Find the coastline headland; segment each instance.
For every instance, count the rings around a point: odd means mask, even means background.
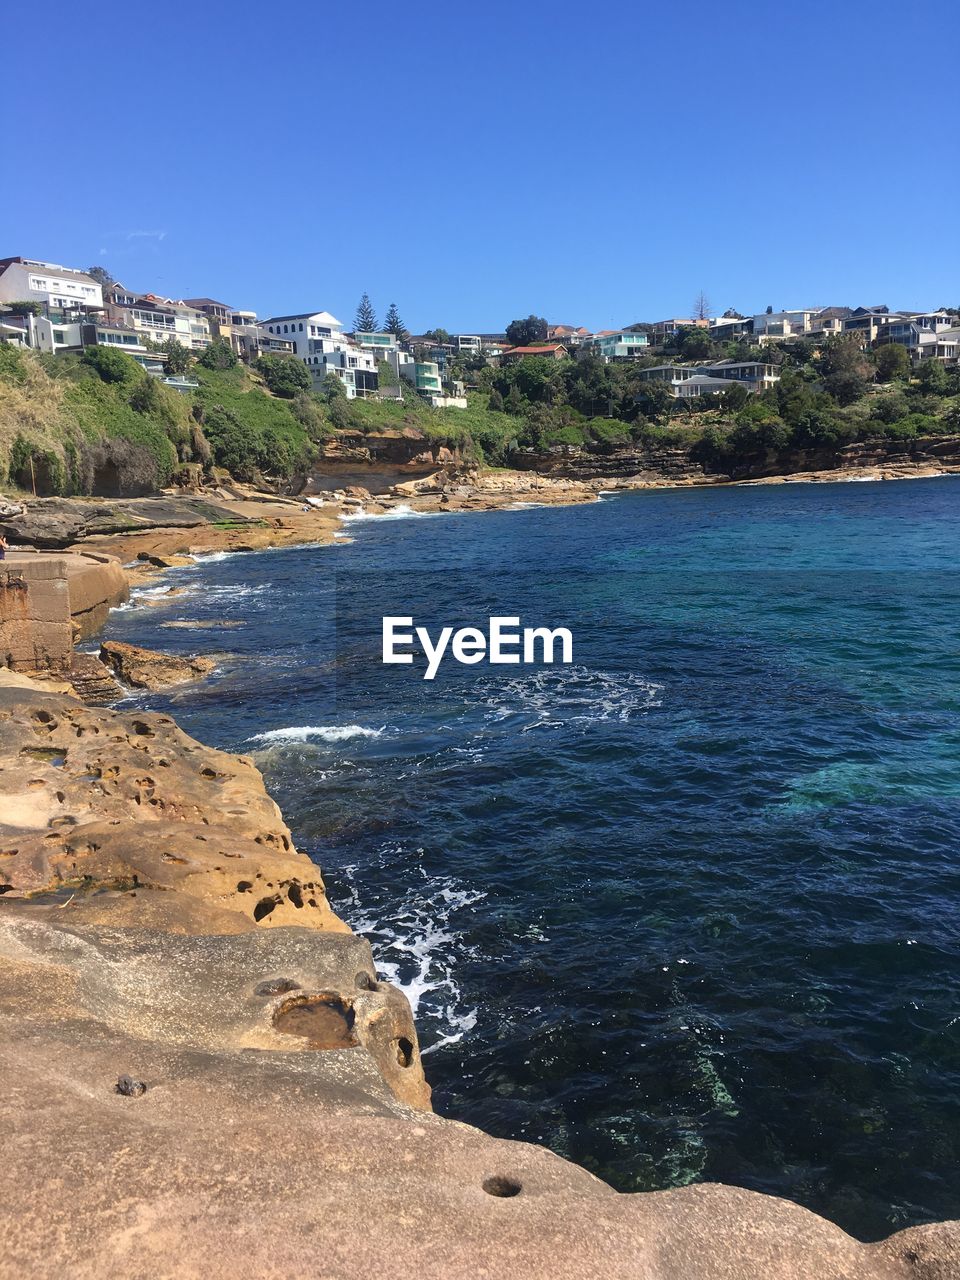
[[[163,714],[88,706],[64,686],[0,668],[0,1049],[7,1233],[0,1274],[46,1276],[366,1276],[400,1268],[424,1277],[610,1277],[614,1280],[894,1280],[960,1277],[960,1222],[914,1227],[868,1245],[789,1201],[733,1187],[705,1184],[624,1195],[539,1145],[490,1138],[476,1128],[433,1114],[409,1004],[375,969],[369,945],[332,912],[319,868],[298,850],[251,760],[204,747]],[[397,509],[465,510],[538,501],[594,501],[603,486],[493,472],[479,481],[449,473],[382,495],[340,492],[316,507],[306,498],[242,495],[199,512],[195,501],[173,498],[167,515],[133,504],[78,503],[65,511],[34,503],[3,522],[58,555],[56,537],[125,569],[133,585],[189,554],[333,540],[343,514]]]

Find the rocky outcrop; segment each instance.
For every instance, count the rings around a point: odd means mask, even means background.
[[[870,469],[883,473],[882,478],[901,478],[940,471],[960,470],[960,435],[902,440],[885,439],[865,440],[844,445],[806,449],[762,450],[753,455],[705,460],[694,446],[685,448],[588,446],[583,448],[563,447],[546,454],[518,451],[511,459],[516,469],[534,471],[544,476],[630,487],[652,487],[724,483],[729,481],[801,476],[828,479],[831,474]]]
[[[585,1171],[532,1144],[501,1141],[432,1113],[406,999],[376,974],[369,947],[329,910],[318,869],[296,849],[252,762],[197,744],[164,715],[92,709],[14,678],[20,687],[0,685],[0,1122],[5,1138],[0,1180],[7,1225],[0,1251],[0,1276],[235,1279],[316,1275],[341,1280],[403,1271],[430,1280],[841,1280],[949,1280],[960,1275],[960,1223],[915,1228],[867,1246],[795,1204],[739,1189],[708,1185],[622,1196]]]
[[[124,975],[111,1001],[97,996],[89,1013],[132,1032],[165,989],[163,1025],[169,1030],[172,1009],[181,1008],[175,1040],[200,1046],[280,1048],[292,1042],[303,1052],[324,1046],[330,1025],[341,1028],[346,1046],[366,1048],[399,1098],[415,1108],[430,1105],[409,1007],[398,991],[378,981],[367,946],[330,909],[316,865],[295,850],[288,830],[251,760],[204,748],[181,732],[169,717],[147,713],[128,715],[83,706],[69,697],[0,686],[0,890],[8,923],[10,908],[33,929],[67,929],[97,954],[96,968]],[[261,974],[243,958],[266,955],[256,942],[214,943],[209,937],[289,929],[296,937],[275,948],[278,972]],[[234,1011],[253,976],[261,985],[254,1021]],[[210,955],[208,993],[181,989],[199,979],[203,955]],[[203,1004],[225,1003],[219,1023],[232,1025],[234,1038],[210,1032],[217,1016]],[[135,978],[137,964],[153,967],[150,984]],[[207,944],[170,941],[170,937],[208,937]],[[55,950],[80,945],[60,938],[49,943]],[[224,977],[232,964],[235,996]]]
[[[190,528],[220,521],[236,521],[237,515],[228,508],[208,499],[179,496],[108,501],[67,498],[43,498],[29,500],[17,513],[0,515],[0,531],[13,544],[29,544],[44,548],[63,548],[87,536],[134,532],[154,528]]]
[[[199,679],[209,674],[217,664],[210,657],[194,656],[185,658],[152,650],[113,640],[105,640],[100,646],[100,661],[117,675],[125,685],[138,689],[157,690]]]

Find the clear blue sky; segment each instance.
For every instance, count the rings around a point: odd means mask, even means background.
[[[56,1],[4,6],[6,146],[13,165],[0,209],[0,256],[21,254],[84,267],[100,262],[130,287],[178,297],[208,295],[262,314],[326,308],[350,324],[361,291],[369,291],[379,315],[395,300],[408,327],[489,332],[532,310],[552,320],[599,328],[687,313],[701,288],[716,312],[838,303],[925,307],[960,303],[960,138],[955,107],[960,5],[926,7],[888,0],[809,0],[801,5],[681,0],[665,5],[524,4],[490,0],[471,5],[277,3],[207,0],[151,8],[103,0],[94,7]]]

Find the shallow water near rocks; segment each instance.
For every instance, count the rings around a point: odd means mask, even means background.
[[[719,1180],[788,1196],[867,1239],[917,1221],[960,1216],[960,585],[960,479],[883,484],[800,485],[624,494],[590,506],[350,523],[351,544],[212,558],[166,575],[165,584],[192,586],[190,595],[113,614],[109,635],[156,648],[220,652],[219,616],[241,621],[213,679],[135,701],[173,712],[184,729],[208,743],[254,755],[302,848],[322,865],[333,906],[373,943],[380,972],[405,988],[414,1005],[437,1109],[502,1136],[543,1142],[627,1191]],[[380,665],[380,616],[411,613],[419,625],[484,625],[490,613],[520,614],[525,625],[570,626],[576,639],[572,667],[443,666],[430,684],[416,668]],[[163,629],[189,619],[198,629]]]

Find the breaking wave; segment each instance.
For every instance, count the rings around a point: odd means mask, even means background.
[[[386,726],[374,729],[354,724],[345,726],[305,726],[287,727],[263,732],[252,736],[247,740],[265,743],[306,742],[315,739],[333,743],[359,737],[364,738],[378,738],[384,733]]]

